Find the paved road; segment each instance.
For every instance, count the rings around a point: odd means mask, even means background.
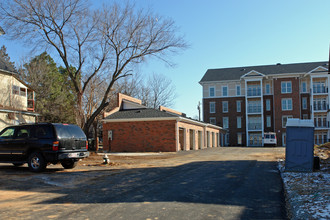
[[[46,219],[44,218],[60,219],[183,219],[286,219],[285,205],[281,180],[275,162],[268,156],[284,150],[277,148],[218,148],[192,152],[182,152],[172,158],[160,161],[160,167],[125,169],[112,169],[106,168],[90,169],[68,172],[54,169],[42,174],[30,174],[23,168],[19,169],[8,166],[0,167],[0,174],[4,180],[0,186],[0,206],[1,218]],[[174,166],[168,166],[171,162]]]

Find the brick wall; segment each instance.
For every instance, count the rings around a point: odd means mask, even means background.
[[[267,95],[263,96],[263,104],[264,122],[264,131],[267,132],[273,132],[275,131],[274,118],[274,113],[273,108],[274,110],[274,104],[273,95]],[[268,112],[266,109],[266,100],[270,100],[270,109]],[[271,118],[271,126],[269,127],[267,127],[267,116],[270,116]]]
[[[294,116],[292,117],[295,118],[301,118],[300,115],[300,109],[301,103],[299,90],[299,79],[295,77],[290,77],[292,78],[280,78],[274,79],[274,105],[275,127],[275,131],[277,135],[277,140],[278,146],[282,146],[282,134],[286,132],[286,128],[282,128],[282,117],[286,115]],[[292,93],[288,93],[282,94],[281,91],[281,82],[283,82],[284,81],[291,81],[292,83]],[[282,104],[281,102],[283,98],[291,98],[292,100],[292,110],[290,111],[283,111],[282,108]]]
[[[125,122],[108,122],[103,124],[103,136],[104,150],[109,150],[112,152],[176,152],[176,120],[170,121],[147,121]],[[113,140],[109,141],[108,136],[108,130],[112,130],[113,134]]]
[[[210,117],[215,117],[216,119],[216,125],[219,126],[223,127],[223,117],[228,117],[229,121],[229,131],[230,129],[229,138],[229,143],[232,145],[237,145],[237,133],[242,133],[243,139],[242,137],[243,145],[246,145],[246,131],[245,108],[245,97],[230,97],[226,98],[217,98],[203,99],[203,116],[204,122],[210,123]],[[225,114],[222,110],[222,102],[224,101],[228,101],[228,112],[226,113]],[[215,102],[215,113],[210,113],[209,104],[211,102]],[[241,112],[237,112],[236,101],[241,101]],[[241,128],[237,128],[237,117],[241,117]]]

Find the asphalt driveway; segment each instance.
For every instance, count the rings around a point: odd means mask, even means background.
[[[216,148],[197,151],[181,152],[174,154],[163,154],[158,157],[152,156],[149,160],[146,155],[142,161],[135,157],[125,157],[128,161],[136,161],[136,167],[133,163],[128,166],[123,163],[119,166],[90,166],[86,164],[73,170],[68,171],[55,166],[40,174],[29,173],[26,167],[18,168],[7,165],[0,166],[1,183],[0,188],[0,209],[2,218],[47,219],[178,219],[286,219],[286,215],[282,184],[276,161],[284,152],[284,148]],[[110,156],[111,161],[116,161],[115,156]]]

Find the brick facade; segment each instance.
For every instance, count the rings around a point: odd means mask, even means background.
[[[171,152],[176,151],[176,121],[172,120],[173,121],[146,121],[124,122],[119,122],[103,123],[103,130],[107,131],[112,130],[113,139],[109,141],[107,132],[103,132],[103,138],[105,149],[103,150],[114,152]]]
[[[204,121],[210,123],[210,118],[212,117],[216,119],[216,125],[228,130],[229,141],[230,145],[236,146],[241,144],[238,144],[238,134],[242,135],[242,145],[246,145],[246,128],[245,111],[246,113],[245,98],[243,97],[229,97],[225,98],[219,98],[203,99],[204,110],[203,115]],[[211,102],[215,102],[215,113],[210,113],[209,107]],[[223,117],[228,117],[228,128],[225,128],[223,124]],[[226,112],[223,111],[223,102],[228,102],[228,111]],[[238,126],[237,119],[239,116],[241,119],[241,126],[239,129]],[[240,103],[240,111],[238,111],[237,106],[237,101],[241,102]]]
[[[314,136],[316,144],[320,144],[330,141],[330,112],[329,108],[330,102],[330,77],[328,73],[328,62],[310,62],[308,63],[282,64],[213,69],[207,70],[200,82],[203,87],[203,111],[204,121],[214,123],[218,126],[224,126],[223,121],[228,119],[228,128],[224,127],[228,131],[226,135],[227,145],[231,146],[238,144],[238,139],[242,140],[242,144],[248,146],[263,146],[263,133],[270,132],[276,132],[277,146],[284,146],[286,138],[286,124],[287,118],[314,119],[315,131]],[[222,107],[223,102],[228,102],[228,112],[223,112]],[[236,102],[241,99],[241,113],[237,112]],[[215,105],[215,112],[210,113],[210,104],[212,101]],[[241,122],[241,128],[237,128],[237,117],[242,117]]]

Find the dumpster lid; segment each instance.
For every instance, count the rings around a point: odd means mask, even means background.
[[[287,119],[287,122],[286,127],[314,127],[314,123],[313,120],[309,119],[302,119],[294,118],[291,118]]]

